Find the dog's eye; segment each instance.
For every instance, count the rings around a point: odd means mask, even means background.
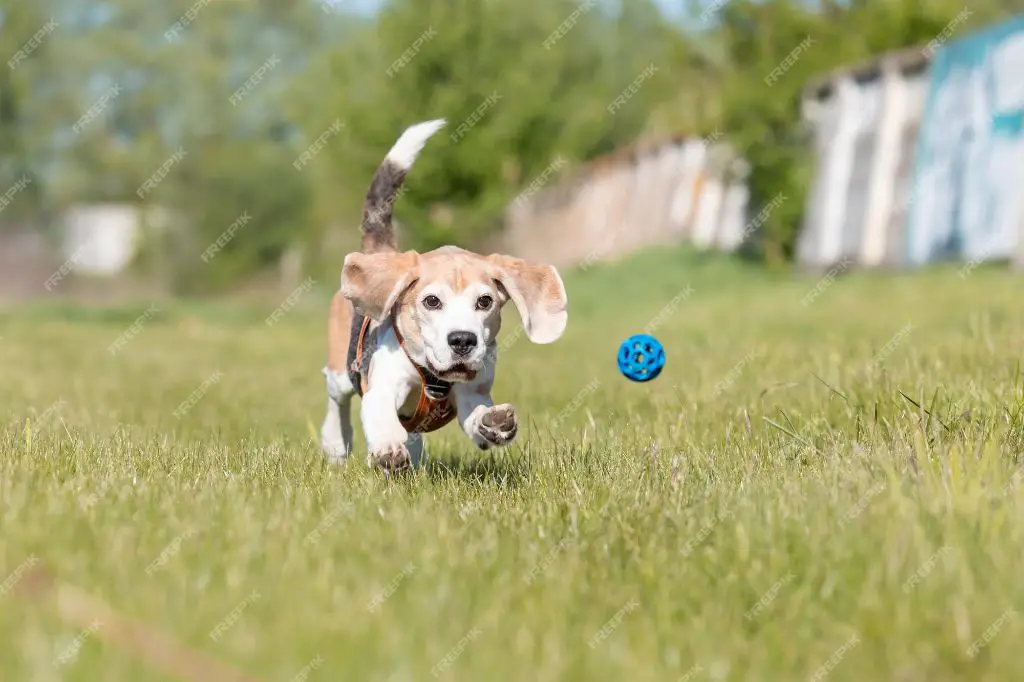
[[[478,298],[476,305],[477,310],[488,310],[492,306],[493,302],[493,298],[488,295],[483,295]]]
[[[436,310],[440,309],[442,305],[441,300],[437,296],[433,295],[427,295],[423,300],[423,304],[427,309]]]

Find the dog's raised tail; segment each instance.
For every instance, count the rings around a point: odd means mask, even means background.
[[[392,224],[393,204],[400,195],[405,177],[429,138],[446,124],[443,118],[416,124],[406,129],[392,147],[375,173],[365,199],[362,223],[362,252],[369,253],[397,250],[397,243]]]

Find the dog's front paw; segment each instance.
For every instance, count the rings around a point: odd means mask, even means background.
[[[515,408],[509,404],[502,404],[487,408],[480,418],[477,429],[477,444],[483,451],[492,446],[502,446],[507,444],[515,438],[518,430],[518,422]]]
[[[412,461],[409,452],[404,443],[395,443],[382,446],[370,452],[368,462],[371,467],[376,466],[390,473],[395,473],[407,471],[411,468]]]

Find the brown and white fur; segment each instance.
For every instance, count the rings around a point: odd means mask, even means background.
[[[453,394],[460,429],[482,450],[511,443],[519,427],[515,408],[508,404],[495,405],[492,396],[502,306],[511,299],[520,314],[527,337],[536,344],[552,343],[562,335],[567,323],[567,296],[557,269],[498,254],[483,256],[449,245],[423,254],[398,251],[392,224],[392,207],[405,177],[427,140],[444,125],[444,119],[416,124],[403,132],[375,173],[364,204],[361,252],[348,254],[344,261],[340,289],[332,300],[328,325],[327,412],[321,431],[321,447],[331,462],[344,462],[351,453],[353,440],[350,405],[355,390],[345,369],[354,309],[373,321],[372,325],[389,324],[369,361],[368,386],[361,402],[360,417],[369,452],[368,463],[392,470],[418,466],[425,454],[420,434],[408,434],[399,420],[414,409],[420,389],[420,376],[410,359],[453,384]],[[391,326],[392,321],[405,339],[404,352]]]

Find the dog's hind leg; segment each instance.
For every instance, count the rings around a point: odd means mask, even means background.
[[[327,381],[327,411],[321,430],[321,448],[329,460],[334,463],[341,463],[351,454],[353,443],[353,430],[351,418],[351,403],[355,388],[346,370],[346,366],[351,324],[354,313],[351,303],[345,299],[337,292],[332,301],[328,325],[328,365],[323,371]]]
[[[328,394],[326,415],[321,428],[321,448],[331,463],[343,463],[351,453],[353,442],[353,429],[351,417],[351,403],[354,392],[347,374],[333,371],[325,367],[324,372],[327,378]]]

